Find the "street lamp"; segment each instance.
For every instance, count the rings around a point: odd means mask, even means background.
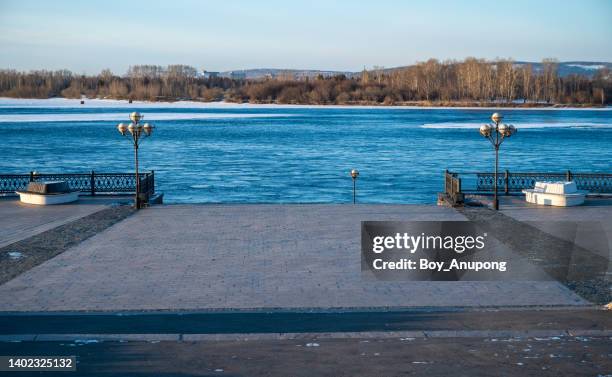
[[[498,113],[494,113],[491,118],[494,124],[486,124],[481,126],[479,130],[481,135],[489,140],[494,147],[495,151],[495,162],[494,185],[494,199],[493,206],[495,210],[499,210],[498,191],[498,172],[499,148],[505,138],[509,137],[516,133],[517,129],[513,125],[509,125],[501,123],[503,116]]]
[[[152,135],[154,126],[148,123],[141,124],[141,120],[145,117],[137,112],[132,112],[129,116],[131,123],[127,124],[121,123],[118,124],[117,129],[121,135],[126,136],[132,141],[134,147],[135,169],[136,186],[135,203],[135,208],[140,210],[141,206],[139,194],[140,192],[140,187],[138,153],[139,145],[142,139]]]
[[[356,202],[356,181],[359,175],[359,171],[356,169],[352,169],[350,173],[351,176],[353,181],[353,204],[357,203]]]

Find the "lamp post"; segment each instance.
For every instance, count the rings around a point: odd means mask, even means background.
[[[356,169],[352,169],[350,173],[353,183],[353,204],[357,203],[356,202],[356,181],[359,175],[359,171]]]
[[[139,195],[140,193],[139,164],[138,157],[138,151],[140,142],[146,137],[151,136],[154,126],[148,123],[141,124],[141,120],[145,117],[137,112],[132,112],[129,116],[131,123],[127,124],[121,123],[118,124],[117,129],[121,135],[126,136],[132,141],[134,148],[135,170],[136,187],[135,200],[135,208],[140,210],[141,204]]]
[[[509,137],[518,132],[514,126],[501,123],[503,116],[498,113],[494,113],[491,118],[494,124],[486,124],[481,126],[479,131],[481,135],[489,140],[495,149],[495,161],[494,184],[494,195],[493,208],[498,211],[499,208],[498,193],[498,170],[499,148],[505,138]]]

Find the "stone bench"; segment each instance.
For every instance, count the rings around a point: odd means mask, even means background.
[[[534,189],[526,189],[521,191],[526,194],[526,201],[530,203],[544,205],[559,206],[563,207],[580,205],[584,203],[585,197],[587,192],[578,190],[575,182],[571,181],[569,182],[536,182]]]
[[[25,191],[19,191],[15,192],[20,196],[20,201],[24,203],[40,205],[49,205],[67,203],[78,200],[79,191],[70,189],[67,182],[63,181],[48,181],[46,182],[30,182]]]

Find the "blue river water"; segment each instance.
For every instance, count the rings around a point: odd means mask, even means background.
[[[444,169],[459,171],[492,171],[494,162],[493,147],[476,132],[479,125],[488,122],[492,109],[346,108],[177,104],[128,103],[116,101],[89,101],[84,105],[68,100],[18,100],[0,99],[0,173],[55,172],[128,172],[133,170],[133,151],[129,142],[116,131],[116,124],[135,109],[156,125],[154,135],[142,143],[140,154],[141,170],[155,170],[157,191],[163,191],[167,203],[343,203],[352,201],[352,183],[348,172],[355,167],[361,173],[357,183],[358,202],[367,203],[435,203],[436,193],[442,190]],[[572,110],[501,110],[507,123],[513,123],[519,132],[503,143],[499,168],[514,171],[562,171],[612,172],[612,109]]]

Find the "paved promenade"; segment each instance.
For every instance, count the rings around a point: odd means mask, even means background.
[[[572,207],[556,207],[528,204],[523,197],[513,196],[500,196],[500,213],[518,221],[527,224],[555,237],[573,243],[578,246],[589,250],[607,260],[608,264],[607,268],[608,280],[612,275],[612,198],[587,198],[584,205]]]
[[[81,197],[78,202],[51,206],[40,206],[22,203],[19,202],[18,198],[0,198],[0,247],[2,247],[54,228],[96,212],[119,200],[129,200],[129,198],[107,197]]]
[[[590,304],[557,281],[423,282],[389,282],[363,279],[360,267],[360,221],[368,220],[467,220],[461,213],[449,208],[421,205],[170,205],[148,208],[124,220],[0,286],[0,308],[4,311],[67,311],[190,310],[227,308],[356,308],[486,306],[580,306]]]
[[[501,208],[502,213],[517,220],[528,223],[554,235],[590,249],[595,250],[609,258],[612,244],[612,199],[587,199],[585,205],[581,206],[563,208],[558,207],[527,205],[521,200],[514,199],[509,205]],[[562,222],[578,223],[578,227],[568,224],[564,228],[560,223]]]

